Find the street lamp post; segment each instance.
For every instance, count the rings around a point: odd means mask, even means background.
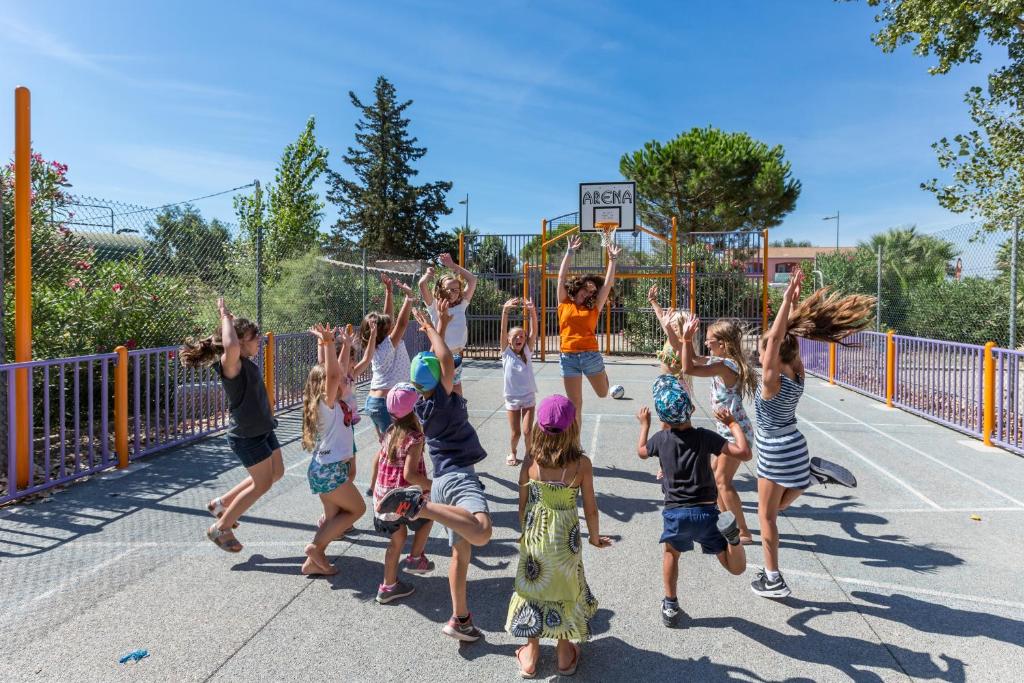
[[[836,220],[836,251],[839,252],[839,225],[840,213],[837,209],[836,215],[822,218],[825,221],[832,220]]]
[[[464,232],[468,233],[468,223],[469,201],[469,196],[467,192],[465,199],[458,202],[461,205],[465,205],[465,219]]]

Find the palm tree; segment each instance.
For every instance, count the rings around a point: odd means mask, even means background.
[[[875,254],[881,246],[883,269],[886,276],[895,278],[899,284],[899,288],[904,295],[914,286],[940,282],[945,279],[950,262],[954,260],[959,253],[953,244],[939,238],[917,232],[916,226],[890,228],[887,232],[873,234],[870,239],[859,243],[858,247]]]

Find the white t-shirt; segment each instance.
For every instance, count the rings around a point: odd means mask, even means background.
[[[468,326],[466,314],[469,302],[464,300],[463,302],[448,309],[452,319],[445,330],[445,342],[450,350],[464,349],[468,342]],[[429,306],[430,317],[435,327],[440,327],[440,320],[435,299]]]
[[[344,411],[339,405],[329,406],[321,399],[318,404],[319,430],[319,436],[312,457],[321,465],[345,461],[351,459],[353,455],[353,449],[354,433],[351,425],[346,425],[344,419]]]
[[[501,356],[504,378],[504,397],[509,398],[522,398],[535,394],[537,390],[532,364],[532,352],[528,345],[524,345],[523,351],[526,356],[525,362],[510,346],[506,346]]]
[[[400,382],[409,381],[409,375],[411,361],[403,338],[396,347],[392,343],[390,337],[385,337],[384,341],[377,345],[371,362],[372,376],[370,386],[370,390],[389,389]]]

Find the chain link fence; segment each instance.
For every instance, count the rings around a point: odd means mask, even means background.
[[[835,254],[822,254],[804,266],[814,277],[817,284],[823,283],[843,293],[865,293],[878,297],[874,330],[883,332],[891,329],[899,334],[961,343],[982,344],[992,340],[1002,347],[1017,348],[1022,342],[1020,315],[1021,275],[1013,245],[1015,231],[1011,228],[987,232],[979,221],[928,233],[912,228],[896,228],[873,236],[852,251]],[[774,290],[773,298],[779,298],[780,291]]]

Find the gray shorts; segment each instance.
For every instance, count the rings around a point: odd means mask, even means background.
[[[484,495],[484,486],[473,470],[452,472],[436,477],[432,482],[430,496],[432,502],[459,507],[473,514],[482,512],[489,515],[488,503]],[[449,545],[454,546],[458,536],[448,528]]]

